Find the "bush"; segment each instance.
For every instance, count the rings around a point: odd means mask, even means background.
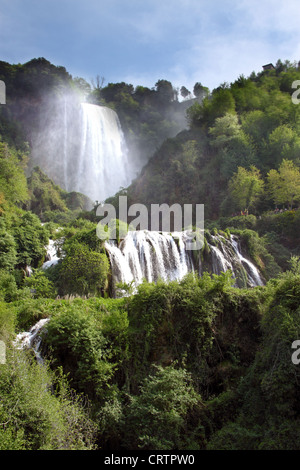
[[[17,257],[16,244],[14,238],[12,234],[8,232],[6,226],[0,222],[0,269],[4,269],[10,271],[12,271],[17,261]]]
[[[109,270],[109,262],[105,254],[103,254],[90,250],[86,245],[74,242],[69,249],[65,258],[63,259],[60,273],[61,277],[63,291],[68,294],[89,295],[89,294],[98,295],[102,293],[107,285],[107,281]]]
[[[177,369],[173,366],[164,368],[156,367],[156,373],[145,379],[141,387],[140,394],[136,396],[131,396],[129,405],[125,411],[126,433],[125,439],[130,449],[167,450],[198,449],[200,444],[196,444],[203,431],[201,426],[190,426],[195,408],[201,406],[201,398],[194,390],[189,374],[183,369]]]
[[[43,271],[35,271],[31,276],[26,278],[24,283],[25,287],[28,287],[34,298],[55,298],[57,294],[56,290],[53,283],[48,278]]]
[[[41,367],[36,363],[31,361],[24,352],[15,350],[12,354],[7,354],[7,363],[0,367],[0,390],[1,398],[0,419],[1,423],[6,423],[0,425],[0,450],[85,450],[94,448],[95,438],[95,426],[89,417],[79,397],[67,387],[65,378],[58,374],[54,375],[47,366]]]
[[[292,272],[288,272],[281,275],[280,279],[269,282],[265,296],[265,312],[262,319],[262,333],[261,346],[257,351],[253,364],[249,367],[245,376],[241,379],[237,390],[241,406],[236,420],[223,428],[213,436],[208,447],[216,449],[232,449],[299,450],[299,434],[298,430],[299,418],[299,389],[300,373],[299,366],[292,363],[292,343],[299,338],[300,316],[299,302],[300,288],[300,275]]]
[[[61,312],[53,316],[47,325],[46,333],[44,338],[45,346],[51,354],[52,360],[54,366],[62,366],[65,374],[69,375],[72,386],[79,391],[87,394],[94,399],[98,399],[105,395],[106,387],[114,372],[114,366],[109,360],[109,353],[110,349],[103,334],[100,321],[92,311],[86,311],[81,302],[74,301],[65,308],[62,308]]]
[[[12,302],[10,301],[16,300],[18,291],[16,281],[14,275],[7,272],[3,270],[0,270],[0,300],[1,298],[7,302]]]
[[[45,247],[48,243],[49,237],[49,232],[42,226],[38,217],[34,214],[30,212],[26,212],[20,219],[15,220],[12,231],[16,244],[17,250],[17,264],[23,267],[27,266],[38,267],[42,262],[46,253]]]

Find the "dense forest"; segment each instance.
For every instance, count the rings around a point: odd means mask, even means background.
[[[300,107],[292,102],[293,82],[300,79],[299,65],[279,60],[273,68],[223,84],[211,91],[197,81],[192,92],[183,87],[177,91],[168,80],[158,80],[153,89],[122,83],[105,85],[99,76],[92,85],[41,58],[17,66],[0,61],[0,79],[6,83],[7,104],[0,107],[0,339],[5,346],[5,360],[0,363],[0,450],[7,450],[238,450],[299,450],[300,415],[299,394],[300,367],[298,358],[292,360],[294,342],[299,339],[300,315],[300,211]],[[200,256],[205,265],[209,241],[217,234],[239,236],[245,253],[254,261],[265,281],[264,286],[236,288],[230,270],[217,275],[206,269],[200,277],[192,272],[179,281],[143,282],[134,292],[130,286],[122,286],[127,295],[119,297],[112,295],[110,263],[103,242],[97,236],[97,203],[90,211],[88,197],[77,192],[68,192],[54,183],[39,166],[29,171],[32,139],[51,97],[62,96],[67,93],[95,104],[108,106],[118,112],[130,153],[141,153],[146,165],[132,184],[107,200],[118,206],[118,195],[127,195],[130,203],[205,204],[205,237]],[[38,361],[32,349],[17,348],[16,337],[42,320],[40,353],[43,361]],[[51,238],[63,255],[58,263],[46,270],[41,267],[47,259],[47,246]]]

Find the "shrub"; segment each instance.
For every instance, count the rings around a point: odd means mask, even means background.
[[[86,245],[74,242],[69,249],[67,256],[63,259],[60,274],[61,275],[62,287],[65,293],[71,294],[86,295],[90,294],[97,295],[101,294],[106,286],[109,269],[109,262],[105,254],[103,254],[90,250]]]

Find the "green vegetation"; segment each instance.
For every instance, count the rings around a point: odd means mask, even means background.
[[[229,275],[196,277],[190,276],[181,282],[142,284],[135,295],[120,299],[108,299],[93,297],[89,299],[58,300],[46,298],[19,300],[1,304],[1,338],[5,337],[8,347],[8,363],[0,368],[0,382],[6,391],[2,398],[3,421],[9,423],[2,427],[1,448],[35,449],[96,447],[102,449],[218,449],[298,449],[297,435],[292,436],[298,419],[297,390],[299,378],[298,366],[291,362],[291,344],[297,336],[299,325],[298,301],[300,280],[298,262],[288,271],[262,288],[248,290],[232,288]],[[43,336],[44,366],[38,366],[29,351],[18,351],[17,368],[10,362],[17,359],[9,338],[14,339],[13,331],[23,329],[26,321],[27,329],[41,318],[50,318]],[[45,383],[52,383],[53,393],[42,388]],[[19,389],[20,385],[27,390],[25,396]]]
[[[178,91],[166,80],[158,80],[153,89],[122,83],[104,85],[100,78],[92,87],[79,77],[73,79],[63,67],[55,67],[44,59],[35,59],[26,64],[12,65],[0,61],[0,78],[6,81],[10,102],[0,110],[0,339],[6,346],[6,362],[0,365],[0,450],[7,450],[187,450],[256,450],[281,449],[299,450],[299,365],[292,362],[292,343],[298,339],[300,323],[300,229],[299,192],[300,108],[291,103],[291,83],[300,77],[300,72],[294,64],[278,62],[274,70],[239,78],[232,84],[224,84],[211,92],[198,81],[194,88],[195,100],[185,86],[181,88],[182,103],[178,102]],[[63,95],[66,91],[86,96],[89,101],[108,105],[118,111],[131,149],[144,150],[145,161],[153,154],[147,165],[129,188],[121,189],[131,203],[205,203],[206,221],[204,248],[193,256],[204,265],[202,276],[190,274],[180,281],[149,283],[145,281],[133,292],[132,286],[122,286],[128,295],[121,298],[112,298],[110,265],[103,243],[97,236],[96,206],[89,211],[90,201],[82,194],[63,191],[37,167],[28,175],[31,132],[36,126],[44,93]],[[217,233],[227,239],[237,234],[243,249],[257,265],[266,282],[264,286],[246,289],[242,272],[236,289],[230,272],[214,275],[208,263],[209,244],[217,247]],[[29,330],[41,320],[48,320],[40,332],[42,362],[38,362],[33,349],[17,349],[16,335]],[[62,260],[45,271],[41,268],[46,258],[49,239],[54,240]],[[189,128],[177,134],[185,107]],[[118,243],[125,221],[115,220]]]
[[[203,100],[194,102],[187,110],[189,129],[183,131],[174,138],[168,140],[158,149],[138,177],[126,191],[131,203],[140,202],[148,206],[152,203],[162,201],[171,205],[174,201],[183,205],[187,200],[205,205],[206,219],[216,220],[223,216],[227,217],[246,209],[258,216],[269,210],[281,209],[295,207],[298,195],[296,174],[299,169],[300,115],[300,107],[292,103],[292,82],[300,78],[300,71],[295,64],[278,61],[274,69],[252,74],[247,78],[241,75],[234,83],[222,85],[206,95]],[[245,194],[238,190],[236,194],[231,191],[231,183],[249,172],[253,174],[254,168],[256,177],[252,181]],[[283,162],[290,170],[283,180],[274,179]],[[282,180],[292,182],[290,193],[282,195]],[[259,191],[254,182],[259,181]],[[273,183],[270,188],[270,177]],[[187,154],[187,146],[190,150]]]

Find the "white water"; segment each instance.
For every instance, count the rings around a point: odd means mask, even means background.
[[[49,242],[48,246],[46,247],[47,251],[47,261],[44,262],[42,266],[42,269],[46,269],[58,263],[59,259],[60,259],[58,255],[57,254],[57,250],[56,245],[54,240],[50,239]]]
[[[107,241],[105,245],[110,259],[113,279],[115,287],[118,283],[132,284],[137,287],[144,279],[150,282],[156,282],[159,278],[166,281],[181,280],[187,273],[194,272],[202,273],[201,260],[195,267],[192,257],[192,252],[185,249],[187,238],[186,232],[165,233],[150,231],[132,231],[121,241],[118,247],[114,241]],[[212,237],[215,244],[208,244],[210,249],[210,258],[206,261],[210,272],[217,274],[231,270],[233,277],[237,278],[242,270],[247,278],[247,285],[251,287],[263,285],[262,279],[258,270],[252,262],[241,254],[237,238],[232,236],[230,241],[219,235]]]
[[[45,325],[50,319],[42,319],[34,325],[28,332],[23,332],[18,334],[14,342],[14,346],[20,349],[33,349],[38,363],[42,363],[43,361],[42,357],[40,353],[41,338],[40,334]]]
[[[81,103],[81,144],[80,151],[73,164],[77,165],[77,176],[73,177],[73,188],[67,187],[67,190],[73,190],[84,193],[94,201],[103,201],[108,197],[114,195],[122,187],[126,187],[131,182],[132,174],[128,159],[128,153],[124,137],[117,114],[111,109],[87,103]]]
[[[69,192],[74,191],[83,193],[91,199],[92,203],[96,201],[101,202],[118,192],[121,187],[128,187],[139,168],[133,168],[137,163],[132,163],[128,156],[128,152],[124,136],[118,116],[115,111],[107,107],[86,103],[77,103],[67,97],[55,103],[49,103],[49,108],[41,120],[39,129],[33,137],[33,144],[32,155],[30,163],[31,167],[38,166],[57,184]]]
[[[166,281],[181,279],[192,270],[190,259],[185,250],[185,232],[172,234],[150,231],[141,231],[130,231],[121,242],[119,247],[112,241],[106,242],[106,248],[109,254],[112,266],[114,281],[130,284],[132,281],[137,285],[145,279],[150,282],[155,282],[160,278]]]
[[[232,235],[229,240],[220,235],[211,236],[212,243],[207,242],[211,253],[205,257],[205,266],[201,260],[201,256],[198,256],[199,261],[196,266],[192,251],[185,249],[189,238],[186,232],[175,232],[171,233],[142,230],[138,231],[130,231],[117,247],[115,240],[109,240],[104,244],[110,260],[114,288],[119,283],[132,284],[135,288],[145,280],[149,282],[157,282],[159,278],[165,281],[182,280],[187,273],[196,272],[201,276],[204,270],[217,275],[230,270],[236,281],[236,285],[243,283],[246,278],[248,287],[263,286],[264,282],[259,271],[253,262],[242,254],[237,237]],[[57,253],[54,240],[50,240],[47,250],[50,259],[43,264],[42,268],[46,269],[58,262],[60,258]]]
[[[238,240],[233,236],[231,236],[231,242],[236,254],[238,257],[241,263],[245,268],[247,272],[248,276],[248,279],[251,286],[262,286],[263,282],[259,273],[259,272],[255,266],[250,260],[245,258],[241,253],[239,247]]]

